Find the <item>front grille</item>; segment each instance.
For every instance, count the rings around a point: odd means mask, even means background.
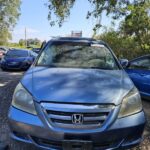
[[[92,128],[98,128],[102,126],[106,121],[113,108],[113,105],[88,105],[70,104],[66,104],[48,103],[43,103],[41,104],[49,120],[49,122],[53,125],[64,128],[74,128],[72,129],[79,128],[77,129],[84,128]],[[82,116],[82,122],[80,123],[76,122],[78,123],[73,122],[73,115],[78,115]]]

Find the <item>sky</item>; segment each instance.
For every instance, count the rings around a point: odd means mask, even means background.
[[[13,31],[12,34],[12,42],[18,42],[20,38],[21,39],[25,39],[25,27],[27,31],[27,38],[37,38],[41,40],[41,41],[45,40],[49,40],[51,37],[56,36],[64,36],[68,35],[73,31],[82,31],[84,37],[91,37],[93,33],[93,29],[95,21],[94,17],[88,20],[86,18],[87,11],[91,9],[91,6],[87,0],[76,0],[76,2],[72,10],[71,9],[71,14],[70,16],[65,22],[61,28],[57,26],[55,26],[51,27],[47,18],[48,14],[48,9],[45,4],[48,0],[22,0],[21,9],[21,14],[16,26]],[[102,24],[103,24],[108,27],[111,26],[111,20],[103,14],[102,17]]]

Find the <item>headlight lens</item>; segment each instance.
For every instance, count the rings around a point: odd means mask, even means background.
[[[119,118],[124,117],[131,115],[132,115],[141,111],[142,109],[142,104],[140,95],[137,89],[135,88],[134,88],[125,96],[121,105],[120,113],[119,114]]]
[[[35,108],[32,96],[31,96],[27,90],[23,87],[21,83],[19,83],[16,88],[13,96],[12,105],[13,106],[24,111],[35,115],[37,114]]]

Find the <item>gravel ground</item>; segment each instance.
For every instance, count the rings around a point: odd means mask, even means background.
[[[20,144],[18,144],[12,141],[9,137],[9,129],[7,116],[9,107],[11,102],[11,98],[15,87],[19,81],[23,74],[22,72],[2,72],[0,69],[0,141],[4,142],[8,144],[11,150],[35,150],[36,148],[30,145]],[[144,133],[144,141],[139,146],[132,149],[133,150],[150,150],[150,102],[146,101],[143,100],[143,103],[144,109],[146,113],[147,119],[147,124]]]
[[[9,129],[7,116],[10,104],[11,104],[11,100],[14,89],[18,83],[23,74],[22,72],[2,72],[0,69],[0,141],[1,141],[9,145],[9,149],[14,150],[34,150],[35,148],[30,145],[25,144],[21,143],[21,144],[16,143],[10,139],[9,134]]]

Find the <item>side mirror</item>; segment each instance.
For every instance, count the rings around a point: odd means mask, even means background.
[[[129,61],[126,59],[121,59],[119,60],[121,65],[122,65],[123,68],[127,68],[129,65]]]

